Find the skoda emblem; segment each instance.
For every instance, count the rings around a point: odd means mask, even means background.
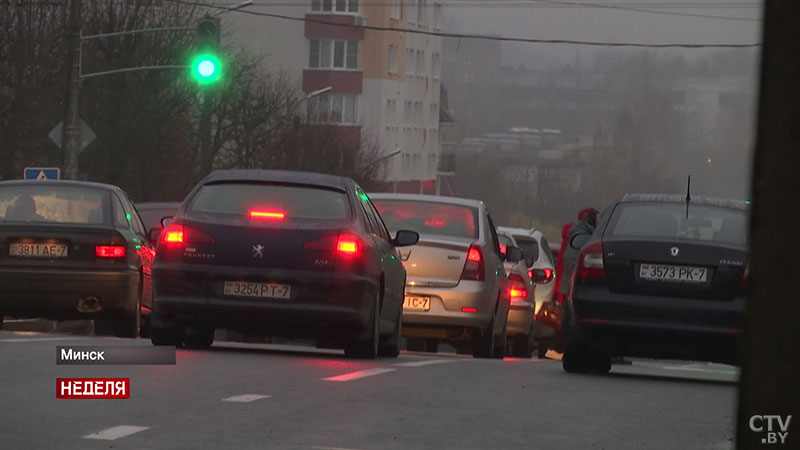
[[[671,256],[675,257],[679,255],[680,253],[680,249],[677,247],[673,247],[669,249]]]
[[[264,247],[262,244],[252,245],[253,258],[263,258],[264,254]]]

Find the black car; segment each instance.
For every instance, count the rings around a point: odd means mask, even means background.
[[[151,273],[154,251],[148,240],[143,223],[127,195],[117,187],[105,184],[71,181],[41,180],[21,181],[0,181],[0,315],[58,320],[96,319],[96,329],[105,329],[121,337],[137,337],[140,330],[141,310],[148,311],[152,304]]]
[[[581,248],[573,276],[572,287],[565,304],[563,368],[568,372],[609,371],[611,356],[637,356],[668,359],[702,360],[736,364],[736,341],[740,333],[745,300],[744,289],[747,279],[748,246],[746,234],[749,211],[745,202],[702,198],[638,194],[624,196],[604,212],[593,235],[576,235],[570,244],[573,250]]]
[[[344,348],[347,356],[373,358],[378,355],[398,356],[406,273],[395,247],[415,244],[419,238],[416,232],[399,231],[393,239],[368,197],[353,180],[336,176],[299,172],[255,170],[215,171],[196,186],[161,234],[154,266],[155,300],[153,315],[152,342],[156,345],[183,345],[202,349],[212,344],[216,328],[232,329],[247,334],[315,338],[320,346]]]

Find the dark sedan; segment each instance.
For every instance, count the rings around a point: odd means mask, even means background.
[[[568,372],[609,371],[611,356],[636,356],[670,359],[703,360],[736,364],[735,347],[741,328],[747,272],[748,245],[746,239],[748,208],[744,202],[703,198],[686,199],[676,196],[648,195],[627,195],[606,209],[593,235],[576,235],[570,244],[573,250],[581,248],[565,308],[565,350],[562,367]]]
[[[174,216],[181,204],[180,202],[144,202],[140,203],[136,203],[136,208],[139,213],[152,241],[156,242],[162,230],[161,220],[165,217]]]
[[[368,197],[352,179],[313,173],[253,170],[215,171],[195,187],[161,235],[154,267],[155,297],[152,336],[154,345],[183,345],[200,348],[212,345],[215,328],[226,328],[250,334],[316,338],[319,346],[344,348],[347,356],[373,358],[377,355],[398,356],[406,273],[395,247],[415,244],[419,238],[416,232],[400,231],[392,238]]]
[[[151,305],[151,287],[150,276],[154,252],[147,239],[145,229],[128,196],[116,186],[89,182],[35,180],[0,182],[0,315],[58,320],[97,319],[96,326],[122,337],[135,337],[139,334],[141,310],[147,311]]]

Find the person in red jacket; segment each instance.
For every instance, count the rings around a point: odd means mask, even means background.
[[[560,292],[560,281],[563,274],[563,259],[567,244],[567,238],[570,230],[575,222],[570,222],[562,227],[561,238],[561,245],[557,257],[555,269],[556,275],[556,282],[554,295],[557,303],[562,303],[564,295]]]

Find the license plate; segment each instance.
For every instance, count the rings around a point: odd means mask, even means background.
[[[68,246],[64,244],[36,243],[11,243],[9,251],[9,255],[14,256],[40,258],[64,258],[68,256]]]
[[[691,283],[704,283],[707,281],[708,269],[704,267],[676,266],[670,265],[648,264],[640,264],[640,278],[646,280]]]
[[[430,311],[430,304],[431,300],[430,297],[409,296],[405,296],[403,306],[403,310]]]
[[[290,285],[270,283],[243,282],[239,281],[229,281],[224,283],[224,295],[233,296],[286,299],[290,299]]]

